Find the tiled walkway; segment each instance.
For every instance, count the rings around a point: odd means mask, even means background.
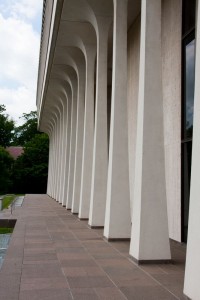
[[[102,238],[102,230],[89,229],[86,221],[81,221],[52,199],[45,195],[27,195],[24,201],[22,207],[16,208],[12,217],[9,210],[0,214],[0,218],[18,218],[7,252],[6,257],[0,272],[0,300],[62,300],[66,299],[83,300],[109,299],[118,300],[130,299],[135,300],[164,300],[185,299],[182,293],[183,286],[185,251],[185,247],[173,242],[172,246],[173,264],[137,266],[130,258],[128,254],[129,242],[108,242]]]

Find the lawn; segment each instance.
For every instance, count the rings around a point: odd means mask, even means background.
[[[8,234],[13,232],[13,228],[2,228],[4,227],[0,228],[0,234]]]
[[[3,198],[3,202],[2,209],[8,208],[8,207],[12,202],[15,198],[17,196],[15,195],[7,195]]]
[[[17,194],[13,194],[11,195],[7,195],[3,198],[3,202],[2,209],[8,208],[10,204],[14,201],[17,196],[23,196],[25,195],[19,194],[15,195]]]

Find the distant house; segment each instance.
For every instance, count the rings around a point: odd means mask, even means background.
[[[6,149],[8,152],[15,160],[24,153],[23,147],[19,146],[9,146],[11,147],[7,147]]]

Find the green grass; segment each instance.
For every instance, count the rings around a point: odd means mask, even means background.
[[[12,233],[13,232],[13,228],[0,228],[0,234],[5,234]]]
[[[7,207],[11,204],[14,199],[15,199],[16,195],[8,195],[10,196],[6,196],[3,198],[3,202],[2,209],[9,208]]]
[[[8,208],[10,204],[14,201],[16,197],[20,196],[24,196],[24,194],[9,194],[5,196],[4,195],[3,201],[2,210]]]

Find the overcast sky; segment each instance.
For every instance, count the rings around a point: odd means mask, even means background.
[[[22,122],[19,118],[23,113],[27,113],[32,110],[36,110],[36,91],[37,77],[39,54],[41,23],[42,8],[43,0],[0,0],[0,104],[6,104],[7,112],[18,124]]]

